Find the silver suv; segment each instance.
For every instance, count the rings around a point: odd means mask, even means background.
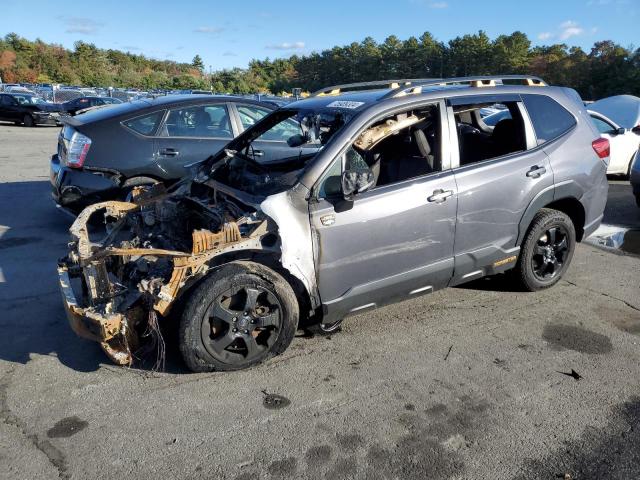
[[[231,370],[252,366],[286,350],[299,326],[318,325],[325,331],[335,330],[346,316],[483,277],[508,272],[526,290],[532,291],[554,286],[568,269],[576,245],[600,225],[607,196],[608,140],[601,139],[575,90],[547,86],[541,79],[527,76],[488,77],[374,82],[329,87],[271,113],[208,160],[193,166],[193,175],[171,187],[136,187],[129,202],[103,202],[86,208],[71,227],[70,254],[59,262],[59,275],[70,323],[78,335],[98,341],[110,358],[118,364],[131,365],[142,338],[151,338],[163,346],[161,324],[179,323],[179,346],[186,364],[192,371]],[[501,118],[484,121],[492,112]]]

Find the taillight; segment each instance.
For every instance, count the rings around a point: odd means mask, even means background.
[[[73,134],[70,140],[67,152],[66,161],[68,166],[72,168],[81,168],[83,165],[87,154],[91,145],[91,139],[84,135],[76,131]]]
[[[592,142],[592,146],[594,150],[600,159],[604,159],[610,156],[610,144],[608,139],[604,138],[598,138]]]

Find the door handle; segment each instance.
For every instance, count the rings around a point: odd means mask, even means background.
[[[535,166],[533,166],[528,172],[527,170],[526,176],[532,178],[538,178],[547,172],[545,167]]]
[[[178,151],[173,148],[164,148],[159,151],[160,155],[173,157],[179,155],[179,151]]]
[[[430,202],[437,203],[441,203],[445,201],[449,197],[453,195],[453,191],[452,190],[448,190],[436,189],[438,190],[434,190],[432,195],[426,199]]]
[[[255,150],[255,148],[252,152],[254,157],[260,157],[264,156],[264,152],[261,150]]]

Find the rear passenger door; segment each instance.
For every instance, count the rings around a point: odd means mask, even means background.
[[[276,159],[282,159],[288,156],[299,155],[302,147],[303,154],[312,153],[319,148],[313,145],[307,145],[292,147],[287,144],[286,140],[292,136],[300,133],[300,128],[295,120],[291,119],[283,123],[283,129],[276,131],[271,130],[264,135],[253,142],[253,150],[249,152],[255,160],[261,163],[267,163]],[[242,131],[248,129],[272,111],[267,108],[252,104],[242,104],[236,103],[231,106],[236,110],[239,123]]]
[[[519,95],[479,95],[449,99],[448,116],[459,148],[457,152],[459,158],[452,161],[458,192],[458,205],[454,251],[454,273],[452,284],[460,283],[514,266],[519,250],[517,243],[521,220],[532,199],[549,188],[553,194],[553,174],[549,160],[542,148],[538,148],[532,125]],[[478,110],[492,104],[506,105],[511,115],[492,127],[485,125]]]
[[[180,106],[172,108],[168,111],[154,141],[154,149],[158,165],[167,173],[169,178],[180,178],[189,172],[184,166],[202,161],[215,154],[237,135],[230,120],[228,103],[222,102],[205,104]]]

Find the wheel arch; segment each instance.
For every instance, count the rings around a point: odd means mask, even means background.
[[[576,234],[576,241],[581,242],[584,235],[584,228],[586,215],[585,210],[581,202],[574,197],[567,197],[555,200],[544,207],[560,211],[566,214],[571,220],[574,226]]]
[[[300,315],[299,322],[300,326],[305,326],[316,313],[313,308],[311,296],[304,285],[303,282],[282,266],[279,253],[274,251],[268,251],[246,249],[233,251],[215,257],[208,263],[211,269],[209,273],[202,276],[181,291],[178,300],[181,305],[187,297],[189,292],[199,285],[208,275],[212,271],[234,262],[250,261],[266,267],[281,275],[289,284],[293,290],[297,299]]]
[[[551,186],[540,192],[531,202],[525,211],[519,224],[519,231],[516,246],[520,246],[524,240],[527,232],[536,214],[543,208],[548,208],[557,210],[562,212],[569,216],[573,223],[576,231],[576,240],[579,242],[583,239],[586,214],[584,207],[579,199],[579,188],[572,182],[567,184]]]

